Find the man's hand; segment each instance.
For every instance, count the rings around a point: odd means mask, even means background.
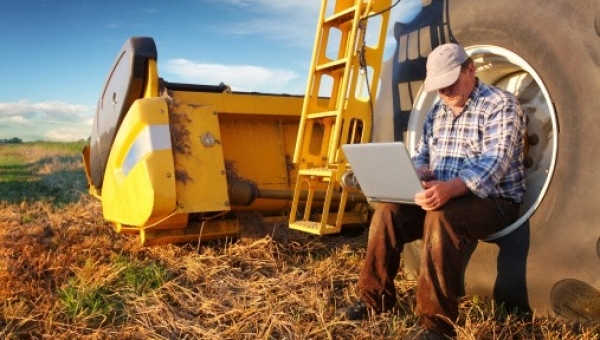
[[[460,178],[455,178],[449,181],[429,181],[423,182],[425,189],[415,195],[415,202],[425,210],[433,210],[441,207],[454,197],[463,195],[467,193],[468,189],[464,183]]]
[[[433,181],[435,178],[432,171],[430,170],[428,166],[424,165],[425,166],[422,166],[416,170],[418,176],[420,180],[424,182]]]

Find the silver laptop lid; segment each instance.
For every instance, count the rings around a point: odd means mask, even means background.
[[[376,202],[390,202],[414,204],[414,195],[424,189],[418,177],[408,151],[402,142],[384,143],[347,144],[342,147],[363,193],[370,200]]]

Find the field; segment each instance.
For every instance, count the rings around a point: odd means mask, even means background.
[[[243,224],[240,240],[228,242],[141,247],[137,236],[116,234],[111,225],[103,220],[100,202],[89,196],[80,156],[82,143],[44,143],[0,144],[0,339],[397,339],[414,327],[414,283],[397,278],[396,282],[402,302],[393,314],[373,317],[361,322],[351,322],[335,319],[335,308],[350,304],[355,298],[357,278],[367,239],[364,232],[326,237],[317,237],[289,230],[284,224],[265,223],[257,214],[243,213],[238,217]],[[588,325],[578,326],[541,316],[511,313],[500,305],[477,298],[465,298],[461,305],[461,316],[457,326],[458,339],[600,339],[600,328]]]

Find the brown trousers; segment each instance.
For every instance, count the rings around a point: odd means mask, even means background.
[[[366,257],[359,277],[358,286],[363,301],[369,306],[379,312],[392,310],[396,303],[396,292],[393,281],[398,272],[401,253],[405,244],[423,238],[419,276],[417,284],[416,309],[422,327],[444,334],[453,334],[453,326],[445,321],[445,316],[454,323],[458,316],[458,300],[461,289],[461,276],[465,249],[467,245],[502,229],[518,218],[519,205],[500,198],[479,198],[473,195],[456,197],[438,210],[426,211],[415,205],[384,203],[377,206],[370,226]]]

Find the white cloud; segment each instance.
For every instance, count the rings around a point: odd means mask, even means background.
[[[228,65],[197,62],[185,59],[172,59],[167,61],[165,68],[169,72],[180,78],[174,81],[208,84],[218,84],[222,82],[230,86],[233,90],[244,91],[280,92],[291,81],[299,77],[293,70],[279,69],[271,69],[263,67],[248,65]]]
[[[111,22],[107,24],[108,28],[113,29],[119,29],[123,26],[121,22]]]
[[[90,129],[77,128],[73,127],[65,127],[61,128],[55,129],[45,132],[43,137],[44,140],[57,141],[61,142],[74,141],[88,138],[90,135]]]
[[[185,56],[161,61],[161,68],[168,76],[169,81],[199,84],[218,84],[222,82],[239,91],[255,91],[271,93],[303,93],[305,89],[306,70],[309,67],[317,20],[321,4],[319,0],[304,1],[274,0],[201,0],[217,4],[221,10],[244,13],[242,21],[223,20],[221,25],[211,25],[210,29],[232,36],[242,37],[246,42],[257,38],[257,43],[274,46],[281,50],[293,46],[296,51],[306,51],[303,54],[299,52],[289,60],[288,66],[270,67],[267,63],[270,58],[266,55],[262,61],[253,61],[251,65],[222,63],[218,61],[203,61],[193,60]]]
[[[37,102],[32,102],[28,100],[22,100],[17,102],[10,102],[0,103],[0,138],[6,138],[19,137],[26,141],[39,139],[60,141],[77,140],[82,138],[86,138],[90,135],[93,118],[92,116],[93,112],[88,106],[77,104],[71,104],[59,101]]]
[[[146,13],[151,14],[155,14],[159,12],[157,8],[153,7],[150,7],[142,9],[143,12]]]
[[[231,33],[243,35],[269,35],[272,39],[289,41],[295,44],[307,45],[312,46],[315,30],[322,2],[318,0],[308,1],[257,0],[218,0],[220,4],[225,3],[235,7],[240,7],[247,11],[253,11],[254,15],[249,15],[249,20],[241,22],[236,25],[221,28]],[[390,23],[397,21],[406,23],[413,19],[422,7],[422,0],[402,0],[393,7],[390,16]],[[394,42],[392,26],[390,26],[387,42]],[[332,13],[334,2],[330,1],[326,13]],[[395,4],[397,0],[391,0],[390,4]]]
[[[29,126],[33,125],[33,123],[27,119],[21,116],[10,116],[8,117],[0,117],[0,125],[14,125]]]
[[[167,60],[164,69],[169,75],[169,81],[208,84],[217,84],[222,82],[231,86],[234,90],[270,92],[304,93],[305,87],[303,80],[310,61],[310,51],[314,43],[315,31],[321,4],[320,0],[303,1],[260,0],[204,0],[215,2],[232,10],[245,12],[247,20],[235,22],[224,21],[222,26],[214,28],[222,33],[243,36],[249,39],[258,38],[276,41],[280,49],[291,45],[298,46],[307,51],[304,66],[297,60],[290,62],[290,69],[273,69],[265,67],[246,65],[233,65],[196,61],[185,58]],[[395,46],[393,35],[393,22],[397,20],[408,21],[414,17],[421,5],[421,0],[403,0],[392,10],[386,43],[386,58],[392,54]],[[373,44],[379,27],[375,26],[368,33],[367,44]],[[329,8],[328,13],[333,9]]]
[[[25,115],[29,116],[33,115],[38,117],[55,116],[66,117],[71,119],[76,118],[82,118],[89,109],[87,106],[78,104],[71,104],[58,101],[54,101],[33,103],[27,100],[22,100],[17,102],[0,103],[0,117],[20,116]]]
[[[307,1],[292,1],[270,0],[215,0],[212,2],[217,2],[221,5],[226,4],[242,7],[248,10],[263,11],[265,8],[272,9],[278,12],[293,13],[297,13],[318,12],[321,6],[321,1],[317,0]]]
[[[230,6],[237,7],[252,14],[247,16],[250,20],[242,21],[234,25],[229,22],[218,28],[220,32],[227,32],[237,35],[255,35],[279,41],[285,41],[292,45],[299,45],[308,47],[312,47],[316,26],[321,4],[319,0],[307,1],[256,0],[218,0],[219,5],[229,4]]]

